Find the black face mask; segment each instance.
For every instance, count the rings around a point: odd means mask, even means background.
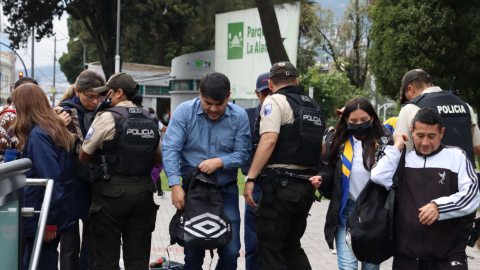
[[[365,135],[369,130],[373,128],[372,122],[369,120],[359,124],[349,123],[348,126],[347,130],[353,135],[359,137],[361,137]]]

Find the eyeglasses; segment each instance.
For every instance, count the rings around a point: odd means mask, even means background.
[[[100,101],[101,101],[105,98],[101,95],[85,95],[82,91],[82,94],[86,97],[88,101],[93,101],[95,100]]]

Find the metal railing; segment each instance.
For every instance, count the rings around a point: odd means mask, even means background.
[[[45,195],[43,200],[42,207],[41,211],[36,211],[32,208],[22,208],[22,214],[26,217],[30,217],[36,214],[40,214],[38,225],[33,248],[32,256],[30,259],[29,270],[36,270],[40,259],[42,244],[43,246],[43,240],[46,227],[47,219],[50,206],[51,199],[53,191],[54,181],[51,179],[27,179],[27,186],[46,186]]]
[[[26,177],[24,173],[31,169],[33,163],[28,159],[21,159],[1,164],[0,165],[0,207],[2,210],[0,214],[1,215],[0,222],[3,226],[9,227],[13,234],[6,238],[4,233],[1,235],[0,250],[2,250],[2,254],[0,254],[2,269],[21,269],[21,265],[22,259],[20,255],[23,253],[21,241],[22,237],[22,216],[21,214],[24,194],[23,191],[26,184]]]

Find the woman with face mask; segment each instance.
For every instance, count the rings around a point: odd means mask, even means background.
[[[392,135],[382,125],[373,107],[366,98],[355,98],[347,103],[337,125],[333,140],[328,155],[328,165],[329,169],[310,179],[315,184],[320,185],[320,189],[327,198],[331,200],[327,214],[325,227],[324,229],[326,240],[332,250],[334,240],[336,240],[339,269],[358,269],[358,261],[347,246],[345,239],[347,222],[349,213],[353,210],[358,196],[370,178],[371,170],[375,162],[376,149],[388,141],[387,136]],[[378,270],[380,266],[362,262],[361,270]]]

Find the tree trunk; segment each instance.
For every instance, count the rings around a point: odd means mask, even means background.
[[[283,61],[289,61],[289,58],[285,49],[282,39],[274,7],[271,0],[256,0],[256,2],[261,21],[262,26],[271,63],[272,64]]]
[[[116,15],[116,7],[113,2],[104,1],[106,2],[101,2],[93,7],[94,12],[87,14],[88,18],[82,14],[80,12],[74,5],[68,5],[66,9],[68,13],[81,20],[93,39],[97,48],[103,71],[107,80],[115,71],[115,37],[116,33],[115,28],[116,24],[116,20],[111,21],[111,18],[103,17],[103,12]]]
[[[353,74],[356,88],[360,88],[360,45],[361,40],[360,23],[361,25],[359,10],[359,5],[358,0],[356,0],[355,3],[355,15],[354,19],[355,27],[355,32],[354,45],[353,43],[354,49],[354,65],[353,70],[354,70]]]

